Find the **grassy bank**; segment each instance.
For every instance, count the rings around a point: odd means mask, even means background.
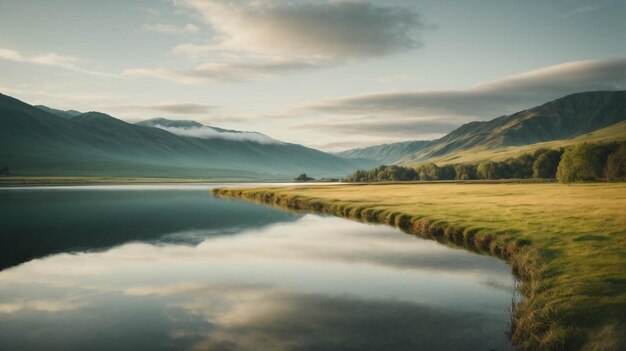
[[[420,236],[462,245],[469,249],[487,252],[507,260],[521,281],[520,291],[525,300],[517,305],[513,314],[514,324],[511,339],[520,349],[572,350],[625,350],[626,344],[626,184],[460,184],[440,183],[436,184],[393,184],[221,189],[213,190],[217,196],[241,198],[296,209],[324,212],[366,221],[388,223]]]

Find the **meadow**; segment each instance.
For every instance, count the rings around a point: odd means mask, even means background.
[[[568,184],[546,183],[431,183],[357,184],[353,185],[214,189],[216,196],[240,198],[298,210],[324,212],[359,220],[392,224],[407,232],[479,252],[497,256],[507,261],[520,281],[519,292],[523,297],[522,301],[512,304],[511,340],[519,349],[572,350],[625,350],[626,344],[626,183],[590,183]]]

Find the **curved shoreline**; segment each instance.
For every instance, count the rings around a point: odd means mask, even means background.
[[[256,193],[238,189],[231,189],[218,188],[211,190],[215,196],[225,198],[237,198],[299,211],[308,211],[336,215],[344,218],[361,220],[365,222],[390,225],[411,234],[445,243],[451,243],[473,251],[490,254],[506,261],[511,266],[513,274],[520,280],[519,292],[525,297],[520,304],[514,305],[514,311],[512,315],[512,327],[510,338],[514,345],[520,345],[530,330],[525,324],[518,314],[526,307],[527,303],[536,293],[530,289],[541,271],[541,265],[537,263],[537,259],[531,260],[529,251],[524,249],[524,243],[519,241],[504,242],[493,235],[482,233],[475,229],[463,228],[431,221],[425,218],[418,218],[404,213],[387,211],[364,207],[335,204],[330,204],[312,199],[286,196],[270,192]]]
[[[517,237],[515,233],[496,233],[487,229],[455,225],[441,220],[437,221],[423,216],[387,209],[382,205],[361,203],[357,201],[349,203],[344,201],[281,193],[279,189],[257,189],[217,188],[212,191],[215,196],[225,198],[235,198],[267,204],[289,209],[330,214],[350,219],[391,225],[409,233],[425,238],[453,244],[475,252],[485,253],[505,260],[511,266],[513,274],[520,280],[519,292],[523,297],[522,301],[513,305],[512,315],[511,342],[520,350],[553,350],[594,349],[594,346],[586,345],[589,341],[589,331],[576,325],[571,325],[552,305],[555,299],[546,288],[544,278],[548,273],[541,249],[531,245],[531,241]]]

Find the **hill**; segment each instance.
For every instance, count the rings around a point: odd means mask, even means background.
[[[129,123],[99,112],[88,112],[66,118],[7,96],[0,94],[0,166],[10,167],[12,175],[114,176],[187,177],[270,179],[292,179],[295,175],[305,172],[316,177],[339,177],[359,168],[374,166],[372,162],[361,160],[349,160],[300,145],[280,142],[265,136],[274,142],[261,142],[243,138],[228,138],[203,135],[186,135],[147,125]],[[251,132],[241,132],[203,126],[198,123],[195,127],[202,130],[208,128],[218,134],[258,136],[263,134]]]
[[[497,154],[518,153],[520,147],[548,142],[559,141],[559,145],[580,136],[584,142],[584,135],[609,127],[626,120],[626,91],[599,91],[573,94],[523,111],[482,122],[477,121],[465,124],[439,139],[428,142],[420,141],[397,143],[345,151],[337,154],[346,157],[357,155],[396,164],[415,164],[429,161],[446,162],[462,162],[501,156]],[[614,130],[610,129],[594,136],[596,140],[600,134],[604,138],[610,138],[613,132],[618,132],[622,127],[616,126]],[[393,150],[393,157],[389,157],[389,150]]]
[[[47,112],[49,112],[55,114],[59,116],[67,119],[71,119],[71,118],[81,114],[81,112],[74,110],[65,110],[67,111],[46,107],[48,106],[40,105],[36,105],[34,106]]]
[[[336,153],[339,156],[349,158],[362,158],[375,160],[383,164],[393,164],[402,160],[408,156],[406,155],[412,155],[432,143],[432,141],[410,141],[387,144],[373,146],[361,148],[352,149]]]

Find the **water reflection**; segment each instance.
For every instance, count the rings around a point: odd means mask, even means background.
[[[96,252],[63,253],[32,261],[0,272],[0,349],[37,350],[41,349],[142,350],[401,350],[409,349],[466,350],[509,349],[505,334],[513,283],[508,267],[495,259],[445,247],[437,243],[412,237],[385,226],[366,225],[337,218],[312,215],[301,216],[278,211],[285,216],[243,229],[238,222],[221,221],[224,232],[232,225],[239,227],[236,235],[205,235],[199,219],[191,220],[198,225],[182,227],[169,233],[159,231],[158,238],[197,238],[196,245],[183,245],[173,239],[166,243],[132,242]],[[221,206],[239,206],[245,203],[211,199],[205,199],[196,206],[209,205],[224,216],[235,208],[217,209]],[[246,204],[255,208],[242,213],[276,211],[262,206]],[[159,201],[148,194],[142,193],[142,204]],[[160,194],[176,200],[175,194]],[[196,208],[198,217],[206,215]]]
[[[279,222],[296,220],[299,216],[295,214],[237,201],[221,201],[209,196],[208,187],[195,185],[175,186],[176,191],[153,185],[136,185],[132,186],[102,186],[31,188],[0,190],[0,221],[2,228],[0,232],[0,270],[36,258],[59,252],[94,250],[100,250],[131,241],[161,241],[197,243],[209,235],[234,233],[243,230]]]

